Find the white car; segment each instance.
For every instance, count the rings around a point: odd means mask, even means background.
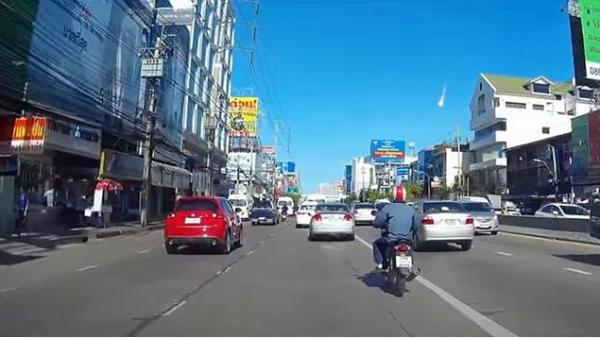
[[[355,221],[353,216],[350,212],[349,208],[346,204],[338,203],[325,203],[316,205],[315,214],[311,219],[309,230],[309,241],[315,240],[319,236],[337,236],[346,238],[353,241],[355,237]]]
[[[298,228],[309,227],[310,225],[311,220],[315,213],[315,209],[316,205],[312,205],[308,203],[303,203],[299,208],[296,214],[296,227]]]
[[[245,221],[249,220],[250,216],[250,210],[252,209],[253,199],[249,196],[244,195],[240,194],[231,194],[228,199],[231,204],[235,209],[239,208],[240,210],[239,216]]]
[[[354,215],[356,225],[361,224],[365,224],[372,225],[377,215],[377,209],[374,204],[370,203],[355,203],[352,210]]]
[[[539,210],[535,212],[535,216],[541,217],[563,218],[568,219],[579,219],[590,220],[590,212],[586,209],[577,205],[573,204],[552,203],[543,206]]]

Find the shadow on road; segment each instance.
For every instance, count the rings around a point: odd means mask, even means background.
[[[367,273],[362,276],[358,277],[367,287],[374,288],[378,288],[384,292],[389,294],[393,294],[393,293],[388,284],[386,280],[385,273],[372,271]],[[407,288],[404,292],[408,293],[411,291]]]
[[[425,243],[424,245],[423,243],[419,249],[419,252],[459,252],[463,251],[461,247],[457,245],[453,244],[443,243]]]
[[[24,255],[16,255],[12,254],[2,251],[0,251],[0,266],[4,266],[13,265],[33,260],[41,258],[43,258],[43,256]]]
[[[556,255],[556,254],[553,256],[557,257],[577,262],[591,265],[600,266],[600,254],[572,254]]]

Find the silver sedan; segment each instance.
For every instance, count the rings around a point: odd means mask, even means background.
[[[355,237],[355,221],[347,205],[340,203],[324,203],[316,206],[314,215],[311,219],[309,227],[309,240],[314,240],[319,236],[330,236],[343,237],[353,241]]]
[[[424,243],[431,242],[435,242],[456,243],[461,245],[462,249],[466,251],[471,249],[475,231],[474,222],[473,218],[459,203],[451,201],[432,201],[428,200],[418,202],[414,204],[415,212],[415,221],[418,229],[413,240],[415,249],[419,249]]]

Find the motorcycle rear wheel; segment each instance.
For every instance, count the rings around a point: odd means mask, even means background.
[[[388,284],[390,288],[391,293],[398,297],[402,297],[405,291],[406,287],[406,279],[404,275],[397,269],[393,269],[388,272]]]

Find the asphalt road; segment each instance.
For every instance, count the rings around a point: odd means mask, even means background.
[[[358,227],[355,242],[329,241],[308,242],[306,229],[296,229],[290,222],[276,226],[246,227],[244,246],[227,256],[187,252],[177,255],[167,255],[162,246],[162,233],[158,231],[133,236],[107,239],[61,249],[40,257],[32,256],[13,264],[0,265],[0,335],[31,336],[65,335],[69,336],[114,335],[137,336],[341,336],[437,336],[540,335],[556,336],[597,335],[600,330],[600,247],[510,235],[478,236],[472,250],[466,253],[453,246],[437,246],[416,254],[415,261],[423,270],[422,277],[408,284],[409,291],[401,299],[385,292],[382,277],[369,273],[373,266],[369,244],[378,234],[371,227]]]

